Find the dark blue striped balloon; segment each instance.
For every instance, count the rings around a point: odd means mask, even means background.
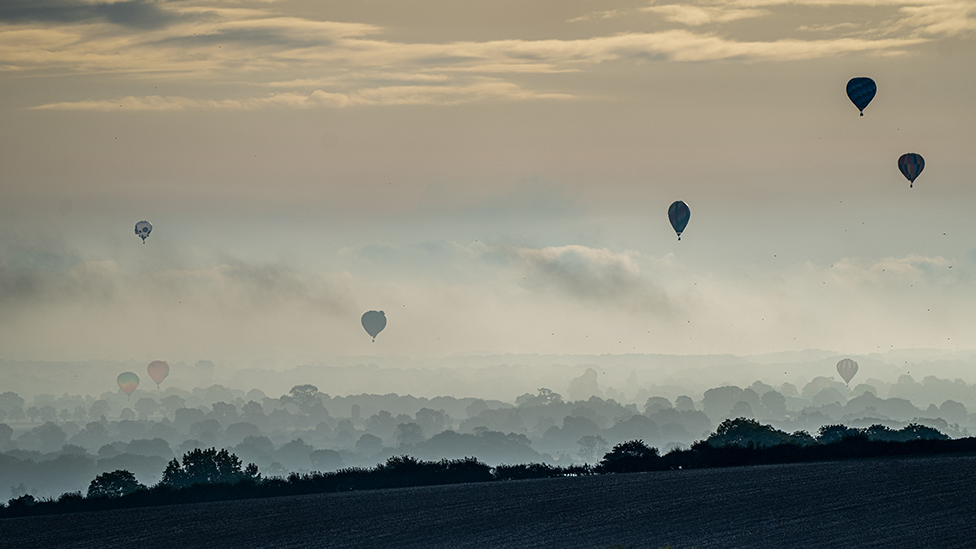
[[[923,170],[925,163],[923,157],[916,153],[908,153],[901,156],[898,161],[898,167],[901,172],[910,182],[910,187],[913,187],[913,182]]]
[[[859,110],[863,117],[863,111],[876,95],[877,89],[876,83],[870,78],[864,77],[857,77],[850,80],[847,85],[847,94],[850,99]]]
[[[676,201],[669,206],[668,214],[670,222],[677,235],[679,240],[690,219],[690,208],[682,201]]]

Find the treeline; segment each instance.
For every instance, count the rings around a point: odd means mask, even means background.
[[[880,425],[859,429],[838,425],[822,426],[817,438],[803,431],[788,433],[746,418],[725,420],[713,434],[688,449],[676,449],[664,455],[638,439],[615,445],[596,466],[584,465],[560,466],[542,463],[490,466],[474,458],[423,461],[406,455],[392,457],[372,468],[348,468],[333,472],[293,473],[286,477],[263,478],[254,463],[244,467],[240,459],[225,449],[196,449],[168,463],[159,483],[150,487],[140,484],[132,473],[122,470],[101,474],[90,483],[86,496],[75,491],[56,498],[38,500],[28,494],[9,500],[6,506],[0,506],[0,518],[48,514],[154,506],[226,500],[450,484],[733,466],[872,458],[892,456],[951,454],[976,454],[976,438],[952,439],[935,429],[915,424],[896,431]]]

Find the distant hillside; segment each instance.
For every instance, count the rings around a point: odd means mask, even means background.
[[[92,548],[111,547],[173,548],[357,548],[378,547],[418,548],[547,548],[592,549],[616,546],[655,549],[669,543],[676,549],[763,548],[969,548],[976,537],[976,501],[970,494],[976,475],[976,457],[938,457],[744,467],[473,484],[263,499],[0,520],[0,547]]]

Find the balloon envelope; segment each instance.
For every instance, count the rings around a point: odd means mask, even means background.
[[[850,381],[858,371],[858,364],[854,361],[846,357],[837,363],[837,371],[845,381],[845,383],[849,383]]]
[[[364,328],[373,339],[375,343],[375,337],[386,327],[387,320],[383,311],[367,311],[362,317],[361,321]]]
[[[139,378],[134,372],[124,372],[117,377],[117,382],[121,390],[127,395],[131,395],[137,387],[139,383]]]
[[[144,243],[146,238],[148,237],[152,230],[152,224],[147,221],[141,221],[135,224],[135,234],[140,237]]]
[[[850,80],[847,85],[847,94],[850,99],[859,110],[863,117],[863,111],[875,96],[877,91],[876,83],[870,78],[864,77],[857,77]]]
[[[682,201],[676,201],[669,206],[668,214],[670,222],[677,235],[679,240],[690,219],[690,208]]]
[[[925,163],[923,157],[916,153],[906,153],[899,158],[898,163],[899,170],[910,182],[910,187],[912,187],[914,181],[922,171],[924,168]]]
[[[156,383],[158,387],[161,382],[168,376],[170,368],[166,361],[153,361],[148,365],[147,370],[150,377]]]

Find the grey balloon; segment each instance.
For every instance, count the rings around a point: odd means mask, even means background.
[[[383,311],[367,311],[362,317],[361,321],[364,328],[373,339],[375,343],[375,338],[385,327],[387,323],[387,320]]]
[[[152,224],[146,220],[138,222],[135,226],[135,234],[141,238],[144,244],[146,239],[152,231]]]

